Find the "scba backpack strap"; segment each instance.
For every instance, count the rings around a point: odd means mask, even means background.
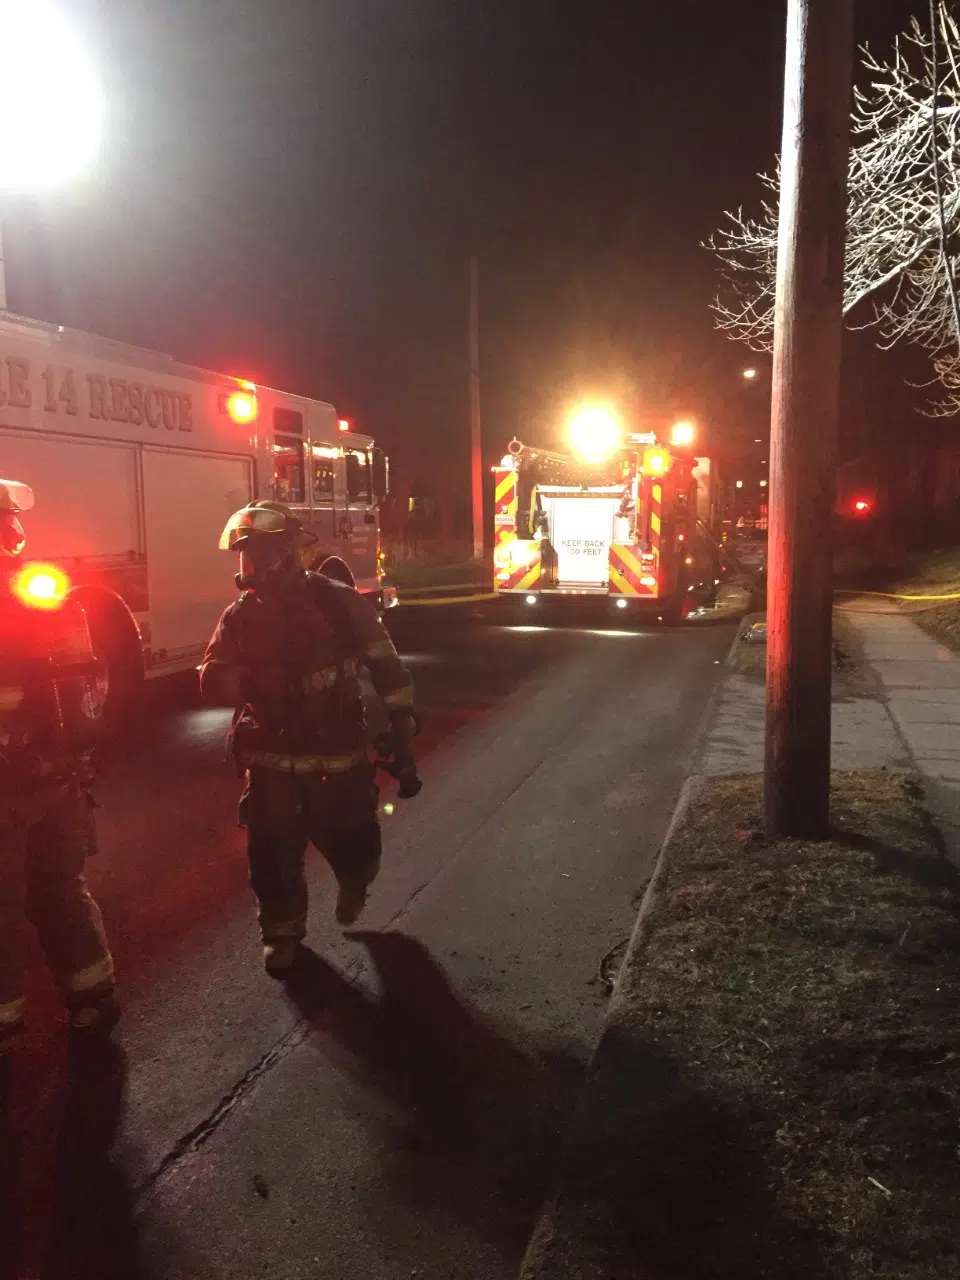
[[[348,592],[355,589],[340,584],[320,573],[310,572],[307,577],[308,589],[311,601],[316,605],[336,637],[340,651],[341,660],[360,658],[362,651],[362,645],[353,625],[347,597]]]

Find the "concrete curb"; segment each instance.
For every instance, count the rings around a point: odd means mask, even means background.
[[[607,1025],[614,1017],[622,1002],[621,977],[645,945],[648,932],[648,920],[660,898],[662,886],[666,875],[668,856],[677,834],[693,801],[703,788],[707,779],[705,775],[693,773],[685,780],[661,846],[650,878],[643,893],[638,913],[613,989],[603,1021],[601,1036]]]
[[[735,658],[741,639],[743,620],[742,618],[738,624],[737,631],[729,648],[723,663],[724,668],[733,668],[735,664]]]
[[[601,1028],[581,1092],[581,1097],[590,1086],[598,1051],[608,1030],[616,1020],[624,1001],[622,990],[622,977],[637,963],[647,943],[649,932],[649,920],[660,898],[667,871],[669,853],[690,806],[708,779],[702,774],[691,774],[684,782],[651,875],[643,894],[639,909],[602,1023]],[[546,1202],[534,1227],[519,1271],[519,1280],[545,1280],[545,1272],[535,1268],[538,1257],[542,1255],[555,1234],[554,1219],[557,1191]],[[564,1146],[569,1144],[569,1135],[577,1126],[578,1105],[569,1126]],[[563,1157],[562,1153],[556,1183],[562,1183]]]

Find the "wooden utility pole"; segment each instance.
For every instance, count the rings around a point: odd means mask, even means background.
[[[479,383],[479,304],[478,259],[471,256],[469,267],[469,394],[471,437],[471,484],[473,540],[473,554],[476,559],[483,559],[484,549],[483,475]]]
[[[831,696],[832,531],[838,425],[846,203],[853,46],[853,0],[788,0],[788,8],[771,430],[767,656],[766,815],[769,834],[812,838],[825,836],[829,823]]]

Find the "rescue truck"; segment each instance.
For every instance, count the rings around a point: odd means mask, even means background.
[[[378,507],[387,490],[388,460],[369,437],[354,433],[331,405],[178,363],[166,355],[5,313],[0,318],[0,474],[31,485],[37,501],[29,519],[28,555],[44,588],[60,583],[77,593],[86,607],[111,710],[127,704],[144,679],[195,667],[222,609],[232,599],[234,566],[217,544],[229,514],[256,497],[287,502],[318,539],[307,568],[335,553],[348,563],[360,589],[384,609],[397,601],[395,592],[382,584]]]
[[[532,607],[552,597],[605,597],[619,609],[643,609],[670,623],[683,619],[697,593],[713,594],[715,563],[703,546],[717,548],[709,530],[713,515],[709,459],[694,457],[694,432],[689,423],[679,423],[665,443],[654,432],[628,434],[609,447],[583,448],[571,456],[530,447],[515,439],[495,469],[494,590],[501,595],[522,598]]]

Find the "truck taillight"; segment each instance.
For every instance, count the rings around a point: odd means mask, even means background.
[[[52,610],[59,608],[70,589],[70,581],[66,574],[55,565],[34,563],[25,565],[13,580],[12,589],[17,598],[26,606],[37,609]]]
[[[505,569],[526,567],[532,563],[538,554],[538,547],[517,539],[512,539],[498,545],[494,550],[494,563],[497,568]]]
[[[657,578],[652,575],[642,575],[639,580],[641,585],[645,587],[653,588],[657,586]]]

